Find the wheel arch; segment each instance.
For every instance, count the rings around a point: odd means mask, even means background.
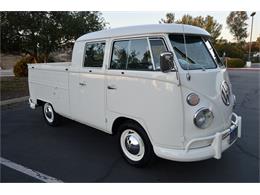
[[[45,102],[46,103],[47,102],[39,99],[37,99],[37,105],[39,106],[43,106]]]
[[[56,113],[56,106],[53,102],[53,101],[41,99],[37,99],[36,102],[37,100],[37,106],[42,106],[46,103],[47,103],[51,104],[53,108],[55,111]]]
[[[112,134],[112,135],[116,135],[118,131],[119,126],[124,123],[128,122],[132,122],[139,126],[143,128],[149,139],[151,143],[153,143],[147,127],[143,121],[139,119],[135,119],[128,117],[122,116],[120,116],[116,118],[113,122],[111,130]]]

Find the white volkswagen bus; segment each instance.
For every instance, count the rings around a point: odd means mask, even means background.
[[[227,70],[220,60],[210,41],[210,34],[201,28],[188,25],[174,24],[158,24],[156,25],[149,25],[126,27],[104,30],[83,35],[75,43],[71,63],[64,63],[32,64],[28,65],[29,69],[30,105],[33,109],[38,105],[43,106],[43,116],[48,124],[54,126],[58,124],[60,116],[63,116],[111,134],[118,135],[118,144],[126,160],[132,165],[141,166],[146,164],[154,154],[159,157],[176,161],[197,161],[212,158],[220,159],[222,152],[229,148],[241,135],[241,118],[232,112],[235,101]]]

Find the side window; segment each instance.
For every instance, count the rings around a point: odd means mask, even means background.
[[[147,39],[138,39],[134,40],[131,40],[130,45],[128,60],[127,69],[132,70],[153,70],[153,66],[152,65],[150,52],[148,44]]]
[[[167,49],[165,45],[163,40],[161,39],[150,39],[150,43],[152,52],[153,60],[154,60],[155,68],[156,70],[160,70],[160,54],[166,51],[167,51]]]
[[[148,44],[147,39],[132,39],[134,40],[118,41],[114,42],[112,58],[110,68],[113,69],[134,70],[153,70],[152,62],[151,61],[151,57]]]
[[[85,54],[84,67],[102,67],[103,63],[104,54],[105,44],[104,42],[97,42],[95,43],[86,43]]]
[[[126,69],[127,60],[128,56],[128,51],[129,41],[116,41],[118,42],[114,42],[113,49],[112,59],[110,67],[112,69]]]

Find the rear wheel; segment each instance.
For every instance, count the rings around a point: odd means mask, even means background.
[[[51,104],[49,103],[44,103],[43,108],[43,115],[45,120],[48,125],[53,126],[58,126],[60,122],[60,117],[54,110]]]
[[[139,167],[146,165],[151,159],[153,155],[153,149],[149,139],[144,129],[140,126],[134,123],[130,122],[129,122],[120,126],[119,131],[119,144],[121,152],[123,156],[127,161],[129,163],[132,165]]]

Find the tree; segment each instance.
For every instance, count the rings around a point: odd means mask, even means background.
[[[212,41],[215,44],[217,40],[218,37],[220,36],[222,28],[222,25],[217,22],[212,16],[208,15],[206,17],[198,16],[194,18],[190,15],[184,15],[181,19],[176,22],[178,23],[187,24],[200,27],[205,29],[211,35]]]
[[[183,24],[193,25],[197,26],[197,25],[192,16],[188,14],[184,14],[186,15],[183,15],[181,19],[177,20],[176,23]]]
[[[208,15],[208,16],[205,17],[203,21],[204,21],[203,24],[203,28],[210,33],[211,37],[212,37],[213,43],[216,43],[217,38],[220,36],[222,28],[222,25],[217,22],[213,17]]]
[[[20,47],[21,42],[19,39],[19,30],[17,27],[19,20],[17,20],[18,17],[12,12],[4,12],[0,12],[0,20],[1,24],[0,28],[1,34],[1,51],[5,52],[11,50],[13,47],[13,52],[18,52]]]
[[[229,16],[227,17],[226,22],[230,31],[230,32],[234,37],[235,40],[239,43],[241,43],[245,41],[245,40],[248,36],[247,32],[247,28],[248,24],[247,25],[246,21],[248,18],[247,13],[244,11],[232,11],[234,12],[230,12]]]
[[[260,36],[258,37],[257,38],[256,43],[258,47],[260,53]]]
[[[40,54],[44,56],[44,61],[47,61],[50,53],[68,44],[72,43],[80,36],[86,33],[103,29],[106,24],[100,12],[1,12],[1,51],[4,52],[14,52],[13,51],[29,53],[37,59],[39,59]]]
[[[161,23],[174,23],[175,21],[175,14],[173,13],[166,13],[166,19],[163,19],[163,18],[158,22]]]
[[[213,42],[214,44],[219,36],[220,36],[222,28],[222,25],[217,22],[213,17],[208,15],[205,18],[201,16],[198,16],[194,18],[191,15],[187,14],[183,15],[182,18],[176,21],[175,20],[175,14],[173,13],[167,13],[166,15],[166,19],[161,19],[160,23],[173,23],[186,24],[196,26],[203,28],[210,33]]]
[[[260,45],[259,44],[257,41],[252,41],[254,42],[249,43],[251,42],[248,42],[244,44],[243,45],[243,49],[246,54],[249,50],[250,44],[251,46],[251,52],[254,53],[259,52],[260,51],[259,48]]]
[[[215,48],[220,56],[223,56],[224,52],[226,57],[237,58],[244,59],[244,51],[240,46],[239,48],[237,43],[224,42],[226,41],[221,42],[220,44],[219,40],[214,46],[215,46]]]
[[[208,15],[206,17],[198,16],[194,18],[190,15],[184,15],[181,19],[176,22],[178,23],[187,24],[200,27],[205,29],[211,36],[213,44],[214,43],[216,43],[217,38],[220,36],[222,28],[222,25],[217,22],[212,16]]]

